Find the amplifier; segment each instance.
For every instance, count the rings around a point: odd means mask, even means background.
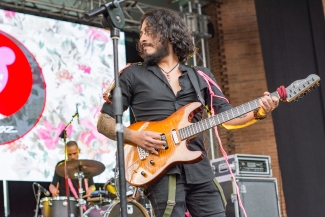
[[[242,204],[248,217],[280,217],[280,208],[278,196],[278,190],[276,178],[245,177],[235,177],[234,181],[230,175],[227,176],[219,177],[217,179],[221,186],[224,192],[225,197],[227,201],[226,212],[226,217],[245,217],[244,213],[239,204],[239,196],[240,196]],[[237,184],[239,192],[235,186]]]
[[[228,156],[228,162],[232,171],[235,176],[253,176],[272,177],[272,171],[270,167],[271,161],[270,156],[260,155],[237,154]],[[216,177],[218,177],[230,174],[227,163],[223,157],[211,160],[210,161],[211,165]]]

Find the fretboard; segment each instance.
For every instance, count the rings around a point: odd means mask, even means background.
[[[249,112],[258,108],[259,108],[259,104],[258,101],[262,98],[258,98],[256,99],[241,105],[225,111],[220,113],[216,115],[205,119],[188,126],[178,130],[182,141],[183,140],[186,139],[202,132],[216,126],[233,119],[238,117]],[[274,92],[270,94],[271,98],[273,96],[279,97],[278,96],[277,92]]]

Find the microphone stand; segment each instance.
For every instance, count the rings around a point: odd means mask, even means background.
[[[115,87],[113,99],[114,108],[116,124],[116,136],[118,155],[118,167],[120,172],[119,181],[120,191],[120,195],[121,217],[127,217],[127,205],[126,190],[125,175],[124,152],[124,143],[123,130],[122,117],[123,113],[122,100],[122,96],[118,73],[118,41],[120,33],[120,29],[125,25],[124,15],[119,4],[122,0],[116,0],[104,4],[97,8],[90,11],[85,14],[85,19],[91,19],[100,14],[104,15],[103,16],[101,23],[104,29],[110,30],[111,36],[113,43],[114,65]]]
[[[76,113],[73,115],[71,120],[70,121],[63,130],[59,136],[61,138],[63,138],[65,146],[65,152],[64,150],[65,155],[64,168],[65,183],[67,199],[67,209],[68,217],[72,216],[71,215],[70,200],[70,189],[68,183],[68,170],[66,162],[67,162],[67,145],[66,140],[67,136],[66,132],[67,128],[71,125],[72,122],[75,117],[79,117],[79,114],[77,110]]]

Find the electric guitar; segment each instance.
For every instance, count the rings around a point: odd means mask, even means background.
[[[190,123],[191,119],[198,110],[201,110],[201,103],[195,102],[185,105],[167,118],[161,121],[150,122],[144,121],[135,123],[127,128],[140,131],[152,131],[161,133],[161,140],[166,141],[166,150],[160,150],[158,156],[149,152],[149,151],[138,146],[124,144],[125,164],[125,177],[127,182],[134,186],[143,187],[147,187],[157,181],[168,172],[170,168],[178,164],[195,163],[201,160],[204,156],[201,151],[190,151],[187,147],[187,140],[194,138],[197,134],[254,110],[260,107],[258,103],[259,98],[246,103],[195,123]],[[275,96],[285,102],[298,101],[306,92],[319,85],[320,77],[314,74],[310,74],[306,79],[296,81],[286,88],[282,87],[282,91],[278,90],[270,94],[270,96]],[[286,92],[286,96],[282,92]]]

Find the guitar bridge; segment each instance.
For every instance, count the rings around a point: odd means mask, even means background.
[[[146,158],[148,155],[149,157],[149,153],[148,150],[142,148],[138,146],[137,147],[140,159],[141,160],[147,159]]]

